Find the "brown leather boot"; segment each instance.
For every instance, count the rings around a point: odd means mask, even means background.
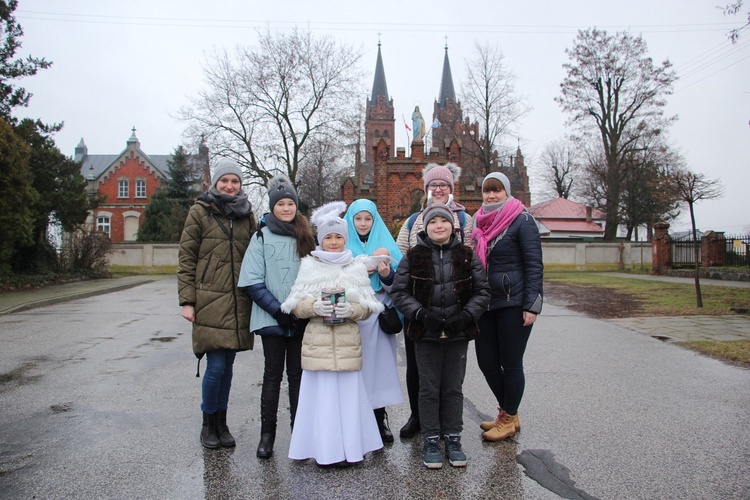
[[[494,421],[484,421],[480,424],[480,428],[485,431],[488,431],[493,428],[504,411],[502,408],[498,407],[498,415]],[[515,419],[515,429],[517,433],[521,430],[520,419],[517,413],[514,417]]]
[[[492,429],[487,431],[482,434],[483,439],[494,442],[506,439],[515,436],[516,432],[515,423],[516,419],[516,415],[512,416],[503,411],[501,415],[498,416],[498,419]]]

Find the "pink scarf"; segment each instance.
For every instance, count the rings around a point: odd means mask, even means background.
[[[474,216],[474,222],[475,228],[472,232],[472,238],[475,242],[475,251],[483,266],[486,268],[489,251],[489,243],[495,238],[506,230],[515,219],[524,209],[524,204],[514,198],[510,198],[503,206],[500,210],[494,210],[485,214],[484,207],[481,207]]]

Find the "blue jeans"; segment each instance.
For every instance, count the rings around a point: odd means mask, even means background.
[[[203,413],[213,414],[218,411],[227,409],[233,374],[233,365],[236,354],[235,350],[222,349],[206,352],[206,359],[207,363],[203,378],[202,387],[202,403],[201,408]]]
[[[508,413],[514,416],[517,412],[525,389],[525,377],[523,363],[523,358],[532,326],[523,327],[523,311],[521,307],[512,307],[491,310],[484,313],[478,323],[480,333],[475,344],[478,364],[490,388],[497,400],[500,407]]]
[[[425,341],[416,341],[414,345],[419,375],[419,414],[422,433],[422,437],[428,437],[461,433],[463,425],[463,410],[464,400],[462,390],[466,369],[468,341],[439,342]]]

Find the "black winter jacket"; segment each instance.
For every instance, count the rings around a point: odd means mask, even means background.
[[[525,311],[539,314],[542,308],[543,298],[543,268],[541,242],[538,228],[531,214],[524,210],[511,224],[502,238],[497,238],[488,257],[487,274],[492,294],[489,309],[496,309],[510,307],[521,307]]]
[[[448,340],[461,340],[466,341],[476,337],[477,331],[476,322],[487,308],[490,296],[490,290],[481,263],[470,247],[462,244],[455,234],[451,236],[451,240],[445,245],[437,245],[420,232],[417,239],[417,245],[409,250],[398,266],[391,290],[391,296],[398,310],[404,315],[405,321],[404,333],[414,340],[437,341],[443,331],[427,331],[421,322],[416,321],[416,314],[422,307],[446,320],[466,311],[474,320],[468,329],[455,335],[448,334]]]

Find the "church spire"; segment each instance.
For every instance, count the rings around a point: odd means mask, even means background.
[[[448,55],[448,47],[446,41],[445,50],[444,63],[438,102],[440,108],[445,108],[446,106],[447,99],[451,99],[455,101],[456,97],[453,82]]]
[[[381,52],[381,44],[379,40],[378,45],[378,50],[374,81],[372,91],[372,95],[370,103],[371,106],[375,106],[377,102],[377,97],[380,96],[384,97],[386,102],[388,102],[389,98]]]

